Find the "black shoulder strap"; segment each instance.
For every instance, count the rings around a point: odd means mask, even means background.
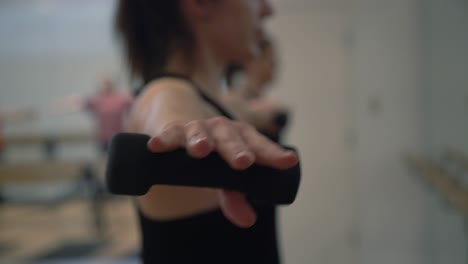
[[[194,87],[197,92],[204,101],[209,104],[217,110],[220,114],[229,119],[234,120],[235,118],[223,107],[217,102],[202,91],[201,87],[188,77],[183,75],[171,73],[166,73],[158,75],[156,78],[153,79],[158,79],[167,77],[180,79],[190,83],[190,85]]]

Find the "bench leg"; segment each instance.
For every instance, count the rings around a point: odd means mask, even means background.
[[[105,224],[105,220],[104,207],[105,203],[104,192],[103,188],[100,183],[95,172],[95,171],[91,165],[87,165],[83,168],[83,172],[82,176],[88,191],[88,196],[90,208],[90,214],[92,218],[93,227],[93,231],[96,236],[97,240],[105,240],[107,235]]]

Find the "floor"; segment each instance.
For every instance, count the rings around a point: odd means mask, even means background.
[[[0,263],[112,263],[121,264],[139,263],[138,257],[138,247],[139,237],[134,209],[130,200],[124,197],[106,199],[103,207],[104,231],[102,236],[97,235],[88,201],[77,199],[55,204],[9,203],[11,202],[2,203],[0,207]]]

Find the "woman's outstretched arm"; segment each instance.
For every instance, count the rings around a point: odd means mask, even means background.
[[[295,153],[283,149],[260,134],[249,124],[221,117],[207,109],[193,88],[180,81],[165,80],[149,86],[136,102],[131,113],[129,126],[131,131],[150,135],[151,139],[148,143],[148,150],[155,152],[165,152],[184,147],[190,155],[196,158],[202,158],[213,152],[218,152],[231,167],[238,170],[246,169],[255,163],[280,169],[291,168],[297,164],[298,158]],[[256,214],[241,192],[221,190],[219,194],[219,203],[224,214],[230,221],[241,227],[249,227],[256,222]]]

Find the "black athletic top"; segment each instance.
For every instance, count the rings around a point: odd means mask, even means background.
[[[277,126],[278,130],[277,132],[273,133],[266,131],[258,131],[263,134],[267,137],[274,142],[279,143],[283,142],[282,137],[286,128],[288,124],[289,117],[289,113],[284,111],[280,111],[275,114],[274,123]]]
[[[162,221],[150,219],[145,216],[138,210],[142,243],[142,249],[141,256],[144,264],[229,264],[279,264],[276,230],[276,215],[275,208],[270,206],[254,206],[257,213],[257,221],[254,226],[248,229],[239,228],[228,221],[219,208],[197,214],[192,216],[170,221]],[[234,119],[232,115],[207,95],[191,80],[183,76],[165,74],[159,77],[169,77],[182,79],[190,83],[206,103],[211,105],[222,115],[230,119]]]

